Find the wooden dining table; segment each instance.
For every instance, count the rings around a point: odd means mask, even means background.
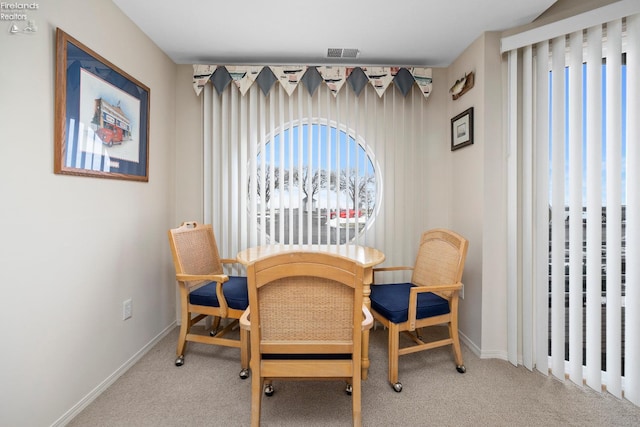
[[[373,267],[381,263],[385,260],[385,256],[383,252],[371,247],[357,245],[317,244],[298,244],[294,245],[284,244],[273,244],[253,247],[240,251],[236,257],[237,261],[246,266],[259,259],[273,255],[290,252],[320,252],[329,253],[347,258],[360,264],[364,267],[363,290],[363,301],[368,310],[371,308],[370,301],[371,285],[373,281]],[[370,363],[368,355],[369,353],[369,330],[363,331],[362,342],[362,379],[366,380]]]

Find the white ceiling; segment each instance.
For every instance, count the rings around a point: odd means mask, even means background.
[[[309,64],[448,66],[468,46],[485,31],[499,31],[530,23],[556,1],[552,0],[406,0],[397,2],[384,0],[325,0],[321,1],[269,0],[218,1],[194,0],[113,0],[115,4],[177,64],[266,64],[270,65]],[[351,48],[360,50],[358,57],[346,59],[327,58],[328,48]]]

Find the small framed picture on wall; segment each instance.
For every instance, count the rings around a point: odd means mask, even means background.
[[[473,107],[472,107],[457,115],[451,119],[451,151],[473,144]]]

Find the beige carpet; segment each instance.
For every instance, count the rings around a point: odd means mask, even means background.
[[[467,373],[456,373],[450,349],[446,347],[401,357],[399,375],[404,388],[401,393],[395,393],[387,382],[386,331],[379,326],[371,334],[369,379],[363,383],[363,425],[369,426],[640,426],[640,409],[627,401],[544,376],[501,360],[481,360],[463,346],[463,352]],[[71,422],[68,426],[250,426],[250,380],[239,380],[239,349],[190,343],[183,367],[174,367],[176,328]],[[263,426],[351,426],[351,403],[342,382],[279,381],[274,383],[276,390],[273,396],[264,398],[261,419]]]

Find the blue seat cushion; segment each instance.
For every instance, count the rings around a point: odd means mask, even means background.
[[[403,283],[399,284],[390,284],[372,285],[370,297],[372,309],[393,323],[401,323],[408,320],[408,311],[410,288],[414,286],[412,283]],[[450,311],[449,305],[447,300],[431,292],[418,294],[417,303],[417,311],[416,318],[421,319],[449,313]]]
[[[247,281],[246,277],[234,276],[229,276],[229,280],[223,285],[223,292],[228,305],[232,309],[244,310],[249,306],[248,298]],[[216,293],[216,282],[211,282],[193,291],[189,295],[190,304],[214,307],[219,307],[219,302]]]

